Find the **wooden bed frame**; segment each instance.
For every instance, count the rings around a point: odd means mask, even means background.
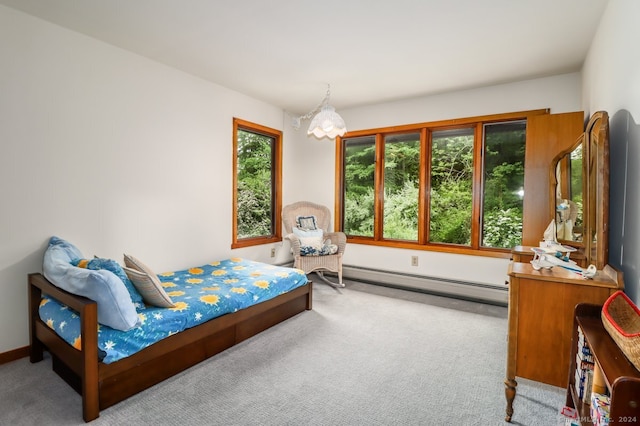
[[[202,361],[303,311],[312,309],[312,282],[287,293],[233,313],[222,316],[164,339],[131,356],[109,364],[98,362],[97,302],[72,294],[53,285],[40,272],[28,275],[30,342],[30,361],[34,363],[43,360],[43,351],[47,350],[51,354],[53,370],[82,395],[83,417],[86,423],[99,417],[100,410],[109,407]],[[60,337],[39,318],[39,305],[43,293],[47,294],[78,312],[81,319],[81,350],[75,349]]]

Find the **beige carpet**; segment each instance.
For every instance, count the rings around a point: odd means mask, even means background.
[[[314,286],[314,308],[256,336],[152,388],[103,411],[95,425],[395,425],[503,425],[505,412],[504,381],[506,349],[506,308],[357,283],[348,282],[345,289],[336,290],[320,283]],[[50,359],[33,365],[24,359],[0,366],[0,425],[82,425],[80,397],[50,370]],[[512,425],[558,425],[562,419],[558,413],[564,402],[564,390],[520,379]]]

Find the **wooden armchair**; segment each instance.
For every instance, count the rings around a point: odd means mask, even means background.
[[[346,235],[341,232],[334,232],[330,231],[331,214],[329,209],[325,206],[306,201],[301,201],[283,207],[283,223],[286,234],[284,238],[289,240],[294,258],[294,267],[302,270],[307,274],[315,271],[322,280],[335,287],[344,287],[342,279],[342,259],[346,244]],[[315,228],[322,231],[322,241],[325,248],[330,244],[337,246],[337,250],[334,254],[304,255],[300,252],[304,247],[299,236],[294,233],[299,226],[298,218],[304,218],[315,217]],[[331,282],[323,274],[323,270],[338,273],[338,283]]]

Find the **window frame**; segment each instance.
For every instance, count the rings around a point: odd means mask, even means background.
[[[527,121],[532,116],[549,114],[548,108],[508,113],[479,116],[370,129],[349,132],[343,136],[336,138],[336,151],[335,224],[336,230],[344,230],[344,200],[345,192],[344,167],[345,139],[366,136],[374,136],[376,143],[375,173],[374,182],[374,228],[373,237],[355,236],[346,235],[348,243],[474,255],[505,258],[510,257],[510,249],[487,247],[482,246],[481,236],[484,183],[483,175],[484,169],[484,125],[512,121]],[[434,131],[465,128],[474,128],[474,157],[472,187],[472,215],[471,246],[462,246],[453,244],[429,242],[429,233],[428,219],[430,215],[429,210],[431,201],[429,192],[431,155],[431,136]],[[384,137],[389,134],[407,133],[419,132],[421,136],[420,181],[418,205],[418,216],[427,220],[419,220],[418,241],[408,241],[384,239],[382,234],[384,189]]]
[[[278,242],[282,241],[282,135],[282,131],[274,129],[238,118],[234,117],[232,137],[233,143],[233,153],[232,166],[233,174],[232,205],[233,209],[232,216],[232,249],[247,247]],[[252,237],[238,239],[238,204],[238,157],[237,153],[238,145],[238,130],[264,135],[273,139],[271,174],[272,180],[271,184],[272,188],[272,226],[273,234],[266,236]]]
[[[414,243],[419,243],[424,232],[424,225],[423,221],[418,221],[416,230],[417,234],[416,240],[409,240],[396,238],[384,237],[384,203],[386,194],[384,190],[386,178],[384,173],[387,168],[386,164],[387,158],[386,145],[398,143],[398,141],[387,141],[387,136],[394,135],[403,136],[417,134],[419,146],[420,154],[417,177],[418,183],[418,217],[420,213],[420,200],[422,196],[421,192],[422,188],[421,182],[424,181],[424,166],[421,161],[424,156],[425,145],[423,132],[421,131],[385,133],[381,135],[380,142],[383,147],[380,152],[381,170],[381,174],[380,178],[382,187],[380,193],[382,198],[379,212],[383,212],[380,219],[380,238],[385,241],[403,241]]]
[[[524,143],[525,145],[522,159],[523,163],[523,182],[522,189],[524,192],[524,178],[526,158],[527,143],[526,138],[528,125],[527,120],[522,120],[512,119],[514,120],[486,122],[482,126],[482,155],[485,156],[487,149],[487,128],[491,126],[496,126],[493,128],[503,125],[517,125],[523,123],[524,125],[525,139]],[[481,171],[480,169],[482,186],[480,189],[482,191],[482,195],[480,199],[480,233],[478,237],[479,243],[482,248],[499,250],[496,248],[483,245],[485,240],[486,222],[484,215],[486,211],[485,197],[486,193],[485,181],[487,169],[487,163],[483,158],[482,165]],[[524,213],[524,193],[522,199],[522,222],[521,239],[520,244],[522,244],[522,240],[525,236],[524,227],[525,222]]]

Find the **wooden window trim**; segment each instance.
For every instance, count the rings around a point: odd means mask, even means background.
[[[420,221],[418,241],[382,240],[381,228],[383,219],[381,212],[383,208],[382,199],[379,193],[375,202],[374,237],[348,236],[348,243],[387,247],[482,256],[486,257],[507,258],[511,256],[510,249],[503,249],[482,247],[479,238],[482,212],[483,152],[483,125],[495,122],[526,120],[534,116],[550,114],[549,108],[499,114],[494,114],[404,125],[352,131],[336,139],[335,162],[335,180],[334,227],[336,231],[341,230],[343,225],[344,183],[343,168],[344,139],[362,136],[376,135],[376,162],[383,161],[379,140],[389,133],[421,132],[422,161],[421,168],[419,196],[419,217],[428,217],[430,202],[429,195],[430,153],[426,151],[430,141],[432,131],[449,128],[474,127],[476,139],[474,145],[474,170],[472,220],[478,225],[473,228],[471,246],[459,246],[451,244],[429,243],[429,230],[424,221]],[[382,167],[376,166],[375,179],[377,193],[381,190]]]
[[[282,241],[282,142],[282,131],[233,117],[233,130],[232,134],[233,142],[233,175],[232,206],[233,210],[232,217],[232,241],[231,248],[234,249],[278,242]],[[270,236],[263,236],[251,238],[238,239],[237,225],[237,216],[238,212],[237,199],[237,187],[238,183],[237,176],[237,137],[238,129],[262,134],[274,138],[275,142],[274,146],[272,170],[273,176],[273,186],[272,195],[274,198],[274,221],[273,226],[274,234]]]

